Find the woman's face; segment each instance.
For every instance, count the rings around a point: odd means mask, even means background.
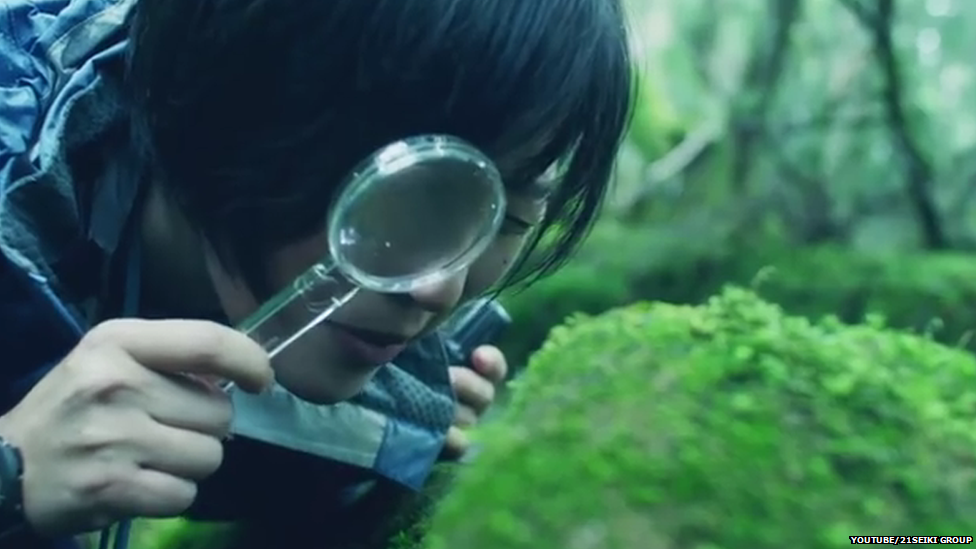
[[[291,392],[308,401],[325,404],[346,400],[358,393],[381,366],[392,359],[412,340],[433,330],[462,303],[485,292],[503,277],[520,254],[532,227],[540,222],[545,210],[545,203],[537,189],[522,193],[508,192],[506,217],[501,229],[491,245],[471,266],[444,282],[424,287],[408,294],[386,294],[362,291],[321,325],[283,352],[274,362],[278,382]],[[321,259],[327,244],[325,235],[294,243],[272,255],[269,267],[270,282],[277,288],[283,288]],[[211,253],[206,256],[207,268],[224,311],[233,324],[239,324],[260,305],[243,282],[229,275]]]

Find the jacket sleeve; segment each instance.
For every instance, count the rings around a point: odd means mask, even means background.
[[[10,233],[13,207],[9,199],[12,184],[31,172],[30,147],[42,117],[43,107],[54,92],[54,70],[49,53],[63,29],[77,23],[63,16],[73,10],[72,4],[84,4],[67,0],[6,0],[0,4],[0,237]],[[65,321],[43,280],[33,276],[12,258],[12,249],[3,245],[4,238],[0,238],[0,414],[17,402],[31,385],[66,354],[77,338]]]
[[[46,294],[47,288],[0,254],[0,414],[4,413],[17,403],[36,381],[63,358],[78,341],[78,335],[66,321]]]

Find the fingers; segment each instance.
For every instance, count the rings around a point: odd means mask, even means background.
[[[479,413],[470,407],[459,403],[455,408],[454,419],[452,425],[462,428],[469,428],[473,427],[478,423]]]
[[[132,516],[151,518],[166,518],[180,515],[190,507],[197,495],[197,487],[194,482],[152,469],[143,469],[131,476],[131,482],[118,485],[110,496],[119,517]]]
[[[258,344],[243,334],[232,329],[212,322],[192,320],[148,320],[125,319],[106,322],[93,329],[85,339],[91,344],[107,343],[121,347],[143,366],[165,373],[190,373],[212,375],[232,381],[241,388],[250,392],[259,392],[271,383],[273,375],[267,354]]]
[[[229,395],[204,381],[187,376],[173,375],[155,375],[154,387],[144,394],[143,409],[158,423],[175,428],[189,430],[221,440],[226,436],[230,429],[233,417],[233,406]]]
[[[223,446],[219,439],[198,433],[157,424],[144,430],[144,439],[140,441],[142,458],[139,464],[142,468],[153,470],[190,481],[199,481],[212,475],[219,467],[223,458]]]
[[[471,357],[472,365],[477,372],[490,381],[495,384],[502,383],[506,378],[508,371],[507,361],[503,353],[496,347],[487,345],[479,347],[473,352]]]
[[[497,348],[492,346],[481,346],[472,355],[472,364],[474,369],[462,367],[451,367],[449,371],[451,382],[458,400],[455,410],[454,426],[463,428],[473,426],[477,423],[478,419],[492,404],[496,393],[495,384],[504,381],[507,373],[507,366],[505,358]]]
[[[485,411],[493,402],[495,394],[495,388],[493,384],[470,369],[462,367],[450,367],[449,373],[454,390],[460,404],[471,407],[478,416]]]
[[[470,449],[470,439],[463,429],[475,426],[480,416],[490,407],[494,400],[496,392],[495,385],[504,382],[507,376],[507,361],[499,349],[493,346],[488,345],[477,348],[472,354],[471,359],[472,368],[460,367],[448,368],[452,385],[458,400],[452,427],[448,431],[444,452],[446,458],[458,458]]]

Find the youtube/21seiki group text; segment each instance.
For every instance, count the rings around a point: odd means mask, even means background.
[[[974,536],[850,536],[851,545],[868,544],[903,545],[914,544],[970,544],[974,541]]]

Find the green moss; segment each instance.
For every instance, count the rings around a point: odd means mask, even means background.
[[[941,346],[923,337],[884,329],[875,318],[871,325],[845,326],[831,318],[817,323],[789,315],[745,290],[731,289],[702,306],[637,305],[593,319],[578,319],[555,331],[519,383],[508,411],[480,434],[487,448],[459,477],[454,491],[440,504],[428,541],[429,549],[756,549],[848,547],[850,535],[970,535],[976,528],[976,363],[968,353]]]

